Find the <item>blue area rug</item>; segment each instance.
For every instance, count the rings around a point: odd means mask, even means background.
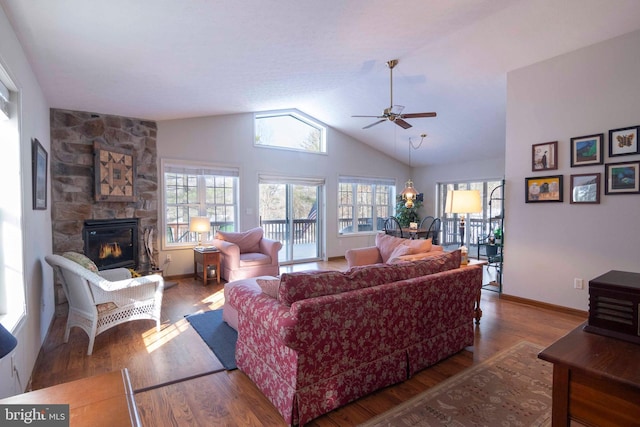
[[[186,318],[204,341],[211,349],[227,371],[237,369],[235,357],[235,350],[237,338],[237,332],[222,320],[222,309],[185,316]]]

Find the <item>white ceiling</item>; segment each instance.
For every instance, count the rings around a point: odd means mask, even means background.
[[[635,30],[640,28],[640,0],[239,0],[0,0],[15,30],[51,107],[159,120],[291,108],[298,109],[351,136],[415,167],[505,154],[506,72]],[[405,106],[405,113],[437,111],[437,118],[406,119],[414,127],[405,130],[388,121],[367,130],[360,129],[375,119],[351,118],[353,114],[376,115],[389,105],[389,73],[385,61],[398,58],[400,63],[394,70],[394,103]],[[409,150],[409,139],[418,142],[422,133],[429,134],[420,150]]]

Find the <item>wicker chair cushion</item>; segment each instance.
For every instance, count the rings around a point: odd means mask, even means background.
[[[88,270],[93,272],[97,274],[99,271],[97,267],[94,262],[84,255],[76,252],[66,252],[61,255],[70,260],[75,262],[83,267]]]

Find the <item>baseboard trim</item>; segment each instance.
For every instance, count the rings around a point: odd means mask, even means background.
[[[528,305],[536,307],[541,308],[547,309],[567,314],[588,317],[588,312],[582,310],[574,309],[562,306],[539,301],[520,297],[506,294],[500,294],[500,298],[505,300]]]

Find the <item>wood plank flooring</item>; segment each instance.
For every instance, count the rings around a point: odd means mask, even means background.
[[[56,317],[34,369],[31,385],[33,390],[126,367],[129,371],[143,425],[151,427],[178,426],[280,426],[285,424],[273,406],[241,371],[225,371],[217,359],[183,317],[188,314],[223,307],[222,285],[211,282],[205,287],[200,282],[189,278],[178,280],[178,285],[165,291],[163,302],[163,323],[161,333],[156,333],[153,321],[132,321],[114,328],[97,336],[92,357],[86,355],[88,336],[77,328],[73,328],[68,345],[63,342],[66,314]],[[403,383],[380,390],[312,421],[309,426],[328,427],[357,425],[391,408],[467,368],[523,340],[547,346],[586,320],[585,316],[558,312],[502,299],[494,292],[484,290],[482,297],[483,318],[476,328],[475,345],[421,372]],[[282,268],[282,272],[307,269],[345,270],[345,260],[333,260],[327,263],[315,263]]]

